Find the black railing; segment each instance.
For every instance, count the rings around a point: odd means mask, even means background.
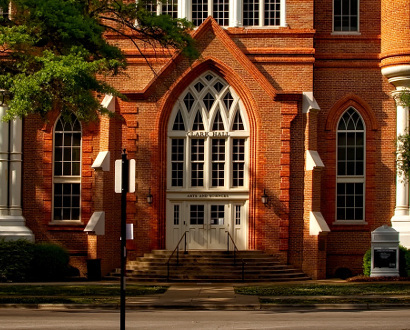
[[[233,238],[229,232],[227,231],[226,230],[227,236],[227,253],[231,252],[230,251],[230,241],[232,242],[233,248],[233,252],[234,266],[236,266],[237,254],[238,251],[239,253],[239,250],[236,245]],[[242,264],[242,281],[244,281],[244,275],[245,263],[243,259],[241,258],[239,258]]]
[[[170,266],[171,260],[173,256],[175,253],[176,251],[176,256],[177,260],[176,265],[179,265],[179,247],[183,239],[184,239],[184,254],[187,254],[187,239],[186,237],[188,232],[186,231],[182,236],[178,243],[176,247],[173,251],[168,259],[167,264],[167,281],[169,281],[170,271]]]

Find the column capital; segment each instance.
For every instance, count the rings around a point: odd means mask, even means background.
[[[388,81],[396,87],[396,90],[403,90],[410,89],[410,64],[405,64],[403,65],[399,65],[384,67],[381,69],[381,73],[388,79]]]
[[[408,104],[403,101],[402,98],[402,93],[410,93],[410,88],[399,88],[401,89],[397,89],[391,92],[392,97],[395,101],[397,106],[401,106],[407,108],[408,108]]]

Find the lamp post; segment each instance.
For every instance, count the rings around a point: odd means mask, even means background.
[[[126,258],[127,254],[126,245],[126,196],[128,191],[129,183],[129,163],[124,148],[122,155],[121,163],[122,165],[122,175],[121,182],[122,180],[121,193],[121,273],[120,296],[121,313],[120,318],[120,329],[125,330],[125,309],[126,301],[125,290]]]

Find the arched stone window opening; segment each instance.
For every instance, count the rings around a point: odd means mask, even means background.
[[[340,119],[337,128],[337,164],[336,221],[365,221],[365,157],[365,125],[363,119],[354,107],[349,107],[343,114]]]
[[[69,118],[59,117],[54,128],[53,168],[53,221],[80,220],[81,198],[81,149],[82,131],[80,123],[75,115],[71,114]]]

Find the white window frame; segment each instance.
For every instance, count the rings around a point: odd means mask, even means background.
[[[357,0],[357,30],[350,31],[335,31],[335,0],[333,0],[332,3],[332,34],[337,35],[361,35],[360,28],[360,0]],[[351,26],[348,27],[351,28]],[[351,1],[353,0],[348,0]],[[342,1],[344,0],[340,0]]]
[[[280,25],[264,25],[264,0],[259,0],[259,11],[260,15],[259,20],[259,24],[254,26],[244,26],[243,23],[243,0],[229,0],[229,27],[234,27],[259,28],[274,28],[285,27],[287,26],[286,19],[286,0],[280,0]],[[185,18],[190,21],[192,21],[192,0],[178,0],[178,18]],[[208,16],[213,16],[213,0],[208,0]],[[157,14],[161,14],[161,6],[157,6]]]
[[[209,71],[202,75],[197,79],[183,92],[175,105],[168,124],[167,168],[167,185],[168,191],[236,191],[247,192],[249,189],[249,127],[247,115],[241,101],[233,89],[221,78]],[[225,147],[225,173],[223,186],[212,186],[212,138],[219,139],[223,138],[226,140]],[[204,186],[192,186],[191,183],[191,141],[194,139],[204,139]],[[185,138],[185,156],[183,186],[172,186],[172,139],[177,139]],[[238,187],[233,187],[233,178],[232,143],[235,138],[245,140],[245,147],[244,184]],[[213,136],[212,126],[218,110],[220,113],[225,127],[225,131],[214,131],[220,132],[222,136]],[[200,106],[200,99],[204,97],[211,89],[215,100],[212,107],[209,112]],[[196,111],[201,111],[204,127],[204,131],[191,131],[193,122],[196,115]],[[185,125],[185,131],[173,131],[172,128],[178,111],[181,111]],[[240,111],[244,129],[240,131],[232,131],[233,122],[237,111]],[[189,113],[188,113],[183,100],[189,91],[196,98]],[[234,99],[229,110],[226,110],[223,100],[228,90]],[[224,85],[223,89],[219,93],[214,90],[212,86],[219,81]],[[200,80],[205,87],[199,94],[194,87]],[[210,73],[214,78],[207,83],[206,76]]]
[[[12,3],[10,2],[7,9],[7,12],[3,11],[2,7],[1,9],[0,7],[0,16],[7,17],[10,19],[11,19],[12,7]]]
[[[338,121],[336,128],[336,176],[335,199],[335,219],[334,224],[339,225],[360,225],[367,224],[365,216],[366,206],[366,146],[366,127],[365,122],[359,111],[355,107],[350,106],[343,112]],[[353,109],[357,114],[362,122],[363,126],[363,175],[338,175],[338,162],[339,154],[338,156],[339,138],[339,132],[350,132],[348,131],[339,131],[339,124],[343,117],[349,109]],[[363,219],[359,220],[339,220],[337,214],[338,203],[337,198],[338,198],[337,189],[338,183],[363,183]]]
[[[56,140],[55,136],[56,132],[56,127],[59,122],[62,118],[60,114],[54,125],[53,132],[53,154],[52,171],[53,175],[52,190],[52,217],[51,224],[60,224],[64,225],[71,224],[84,224],[81,220],[81,183],[82,161],[82,143],[83,131],[82,127],[81,122],[78,121],[80,128],[80,132],[81,134],[79,150],[80,148],[80,162],[79,175],[55,175],[55,166],[56,158],[55,154],[56,148]],[[79,191],[80,189],[79,198],[79,219],[54,219],[55,205],[55,185],[60,183],[61,184],[79,184]]]
[[[156,4],[156,12],[155,10],[156,15],[166,14],[168,13],[163,13],[163,5],[167,4],[166,3],[166,2],[157,1]],[[179,8],[180,0],[170,0],[173,1],[177,4],[176,17],[174,18],[178,18],[179,17],[178,12],[179,14]]]
[[[244,0],[239,0],[241,11],[240,16],[241,14],[241,18],[240,20],[242,24],[240,25],[249,28],[274,28],[285,27],[287,26],[286,21],[286,1],[284,0],[280,0],[280,24],[278,25],[266,25],[264,24],[265,18],[265,9],[264,11],[265,4],[265,0],[259,0],[259,24],[257,25],[244,25],[243,4]]]

